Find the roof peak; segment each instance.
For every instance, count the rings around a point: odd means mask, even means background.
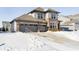
[[[42,7],[38,7],[33,10],[41,11],[44,11],[44,8]]]
[[[52,12],[61,13],[51,8],[48,8],[46,12]]]

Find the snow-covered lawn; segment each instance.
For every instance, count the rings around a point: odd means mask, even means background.
[[[43,51],[48,50],[57,50],[51,46],[51,43],[48,43],[50,42],[45,39],[47,38],[40,37],[37,35],[33,33],[24,33],[18,32],[16,33],[1,33],[0,36],[0,50],[5,50],[10,51],[14,50],[12,51],[17,50],[29,51],[34,50],[36,51],[41,50],[45,50]]]
[[[25,33],[18,32],[14,33],[0,33],[0,50],[11,51],[45,51],[56,50],[54,51],[59,50],[76,50],[74,48],[66,46],[66,45],[58,43],[54,41],[55,39],[48,37],[44,37],[37,34],[39,33]],[[75,40],[79,41],[77,40],[78,38],[79,33],[78,35],[79,32],[48,32],[51,33],[55,34],[59,36],[64,36],[69,38],[74,37],[75,39]],[[73,33],[72,34],[72,35],[69,34]]]
[[[79,41],[79,31],[69,31],[71,32],[67,31],[63,31],[59,32],[52,32],[55,34],[59,36],[62,36],[70,39],[75,41]]]
[[[57,37],[59,41],[60,40],[63,40],[63,44],[62,45],[72,48],[75,50],[79,50],[79,31],[70,31],[72,32],[66,31],[62,31],[58,32],[47,32],[51,34],[49,35],[53,35]]]

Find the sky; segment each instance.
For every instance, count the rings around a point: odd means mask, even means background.
[[[17,17],[27,13],[36,8],[37,7],[0,7],[0,23],[3,21],[11,21]],[[60,12],[61,12],[60,15],[66,15],[79,14],[79,7],[50,7],[51,8]],[[46,10],[48,7],[44,7]]]

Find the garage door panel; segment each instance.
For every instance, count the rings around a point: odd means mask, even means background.
[[[22,32],[37,32],[39,28],[39,31],[44,32],[47,30],[47,27],[42,25],[37,26],[39,25],[31,25],[33,24],[29,25],[25,24],[26,25],[21,24],[19,27],[19,30]]]

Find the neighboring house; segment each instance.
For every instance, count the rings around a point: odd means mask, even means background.
[[[70,21],[73,25],[73,27],[74,29],[72,30],[77,30],[75,31],[79,30],[79,14],[76,14],[72,15],[66,16],[72,20]]]
[[[59,15],[58,20],[63,21],[60,23],[60,27],[62,31],[69,31],[73,30],[73,25],[70,21],[72,20],[70,18],[62,15]]]
[[[62,21],[60,25],[61,29],[61,30],[68,31],[75,31],[79,30],[79,14],[75,15],[65,16],[60,16],[59,15],[58,20],[61,20]]]
[[[59,31],[60,29],[60,21],[58,20],[58,16],[59,12],[51,9],[49,9],[45,11],[43,8],[39,7],[35,9],[26,14],[23,15],[16,18],[10,22],[11,24],[11,31],[18,32],[16,31],[27,32],[38,32],[36,31],[44,32],[49,30],[54,31]]]
[[[71,30],[75,31],[79,30],[79,20],[75,19],[72,19],[72,20],[65,23],[65,26],[66,24],[69,28]]]
[[[62,31],[71,31],[75,30],[74,23],[71,21],[66,21],[68,22],[64,22],[63,26],[62,24],[61,27]]]
[[[5,31],[10,32],[11,30],[11,26],[10,22],[6,21],[4,21],[2,22],[3,26],[3,31]]]

